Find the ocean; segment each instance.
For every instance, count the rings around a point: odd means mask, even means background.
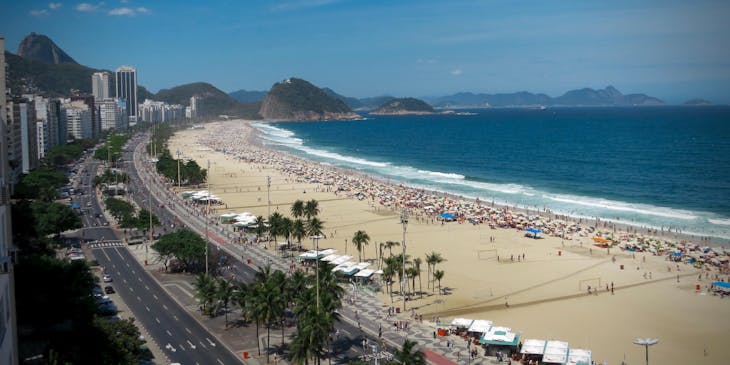
[[[679,230],[684,233],[730,240],[730,107],[707,107],[568,108],[528,109],[488,109],[468,110],[470,115],[441,114],[418,116],[365,116],[367,120],[299,123],[254,123],[267,146],[310,159],[409,185],[507,205],[539,210],[548,209],[555,213],[590,219],[598,218],[637,226]]]

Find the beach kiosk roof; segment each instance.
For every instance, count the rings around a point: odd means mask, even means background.
[[[330,263],[334,265],[339,265],[350,261],[353,257],[351,256],[343,255],[345,256],[340,256],[331,261]]]
[[[532,339],[526,339],[523,344],[521,351],[522,354],[542,355],[544,352],[546,344],[546,340]]]
[[[343,269],[348,269],[353,266],[354,266],[355,262],[349,261],[345,262],[344,262],[338,265],[331,270],[332,272],[343,271]]]
[[[480,343],[485,344],[491,345],[512,346],[517,346],[519,340],[518,335],[512,332],[510,328],[497,326],[492,326],[480,339]]]
[[[590,365],[592,362],[592,353],[590,350],[580,349],[570,349],[568,356],[568,364],[583,365]]]
[[[340,257],[340,255],[335,254],[331,254],[322,258],[321,261],[330,262],[331,262],[336,259]]]
[[[548,363],[565,364],[568,359],[569,346],[567,342],[557,341],[548,341],[546,344],[543,356],[543,363]]]
[[[486,320],[474,320],[467,330],[468,332],[485,333],[490,329],[493,323],[492,321]]]
[[[365,269],[358,272],[353,276],[357,277],[361,277],[368,278],[374,274],[375,272],[375,270],[369,269]]]
[[[460,318],[454,318],[451,323],[451,326],[465,328],[469,328],[473,322],[474,321],[470,319]]]

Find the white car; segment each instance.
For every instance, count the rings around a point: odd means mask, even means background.
[[[107,274],[105,274],[102,279],[103,279],[103,282],[112,282],[113,280],[111,275]]]

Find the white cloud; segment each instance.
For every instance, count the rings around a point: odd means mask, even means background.
[[[48,4],[49,8],[53,10],[56,10],[62,7],[62,3],[58,2],[52,2]]]
[[[33,16],[37,17],[41,17],[49,15],[49,12],[45,9],[41,9],[43,10],[31,10],[30,13]]]
[[[96,4],[86,3],[80,3],[74,8],[78,11],[83,12],[93,12],[99,10],[99,8],[103,6],[105,2],[100,2]]]
[[[143,7],[132,8],[124,7],[119,8],[115,8],[109,11],[108,14],[114,16],[135,16],[139,14],[148,14],[151,12],[150,9]]]
[[[450,74],[457,76],[462,74],[462,70],[460,69],[455,69],[449,72],[452,73]]]

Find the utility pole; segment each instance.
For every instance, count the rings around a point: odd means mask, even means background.
[[[211,193],[210,188],[210,159],[207,162],[208,173],[207,180],[207,188],[208,192],[207,197],[207,205],[205,217],[205,233],[206,237],[205,254],[205,270],[207,276],[209,273],[208,256],[209,247],[208,249],[209,243],[208,222],[209,218],[210,204],[210,197]]]
[[[315,271],[316,277],[316,296],[317,308],[317,312],[319,312],[320,306],[319,283],[319,260],[318,239],[321,237],[318,235],[314,235],[313,237],[312,235],[313,243],[315,248],[316,260],[316,267]]]
[[[270,192],[271,180],[270,176],[267,176],[267,191],[268,217],[272,216],[271,215],[270,208],[271,203],[270,198]]]
[[[147,265],[148,261],[148,253],[149,245],[152,241],[153,237],[152,230],[152,219],[151,221],[152,207],[151,209],[152,204],[151,193],[152,185],[151,183],[148,187],[148,205],[150,217],[149,234],[149,238],[146,246],[145,247],[145,265]]]
[[[181,182],[180,163],[180,152],[178,148],[177,153],[177,170],[178,186],[178,190],[180,190],[181,186]]]
[[[402,258],[402,270],[401,291],[403,295],[403,308],[405,313],[406,307],[406,295],[405,290],[407,279],[405,275],[406,253],[406,230],[408,222],[408,211],[404,208],[400,217],[401,223],[403,227]]]

